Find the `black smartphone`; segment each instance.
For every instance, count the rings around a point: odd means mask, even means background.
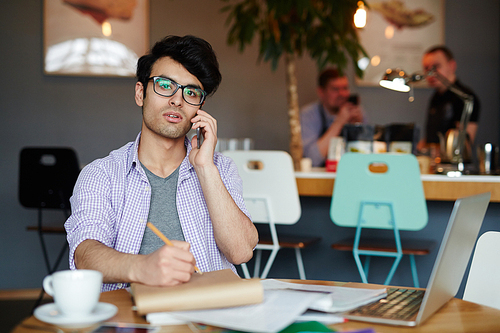
[[[197,128],[196,130],[197,140],[197,148],[200,149],[201,145],[201,128]]]
[[[349,96],[348,101],[349,102],[355,105],[358,105],[359,101],[359,96],[357,94],[353,94]]]

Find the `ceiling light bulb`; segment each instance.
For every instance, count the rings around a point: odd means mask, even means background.
[[[367,14],[366,9],[365,11],[364,5],[362,1],[358,1],[358,8],[355,13],[354,16],[354,24],[356,28],[363,28],[366,26]]]

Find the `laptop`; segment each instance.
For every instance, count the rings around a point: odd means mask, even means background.
[[[459,288],[465,272],[481,226],[484,218],[491,194],[489,192],[467,197],[456,200],[433,267],[427,288],[418,290],[414,288],[396,288],[401,290],[394,288],[388,288],[388,297],[373,303],[359,307],[343,314],[345,318],[352,320],[402,326],[416,326],[422,323],[437,311],[446,303],[455,296]],[[386,304],[397,298],[405,298],[404,303],[396,307],[410,313],[408,319],[403,315],[392,315],[393,310],[388,309]]]

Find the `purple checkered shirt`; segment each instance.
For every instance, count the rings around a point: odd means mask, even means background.
[[[135,254],[139,252],[149,213],[151,194],[149,181],[139,162],[138,155],[140,132],[135,142],[131,142],[119,149],[111,152],[107,157],[95,160],[84,168],[78,177],[71,200],[72,213],[65,224],[69,246],[69,263],[71,269],[75,269],[74,252],[78,245],[86,239],[94,239],[120,252]],[[215,242],[213,228],[200,183],[195,171],[188,158],[191,148],[190,142],[186,137],[185,142],[187,154],[180,166],[177,190],[177,209],[185,240],[189,242],[198,267],[204,272],[230,268],[235,272],[235,268],[220,251]],[[218,169],[224,184],[238,207],[249,217],[242,195],[242,182],[234,162],[229,158],[219,153],[215,153],[214,162]],[[127,284],[103,284],[103,292],[127,287]]]

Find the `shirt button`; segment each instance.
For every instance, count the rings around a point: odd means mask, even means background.
[[[117,286],[119,288],[123,288],[123,284],[122,283],[118,283]]]
[[[149,187],[147,185],[145,188],[146,193],[147,192],[149,191]]]
[[[143,221],[145,220],[141,219],[138,221],[142,224],[145,222]]]

